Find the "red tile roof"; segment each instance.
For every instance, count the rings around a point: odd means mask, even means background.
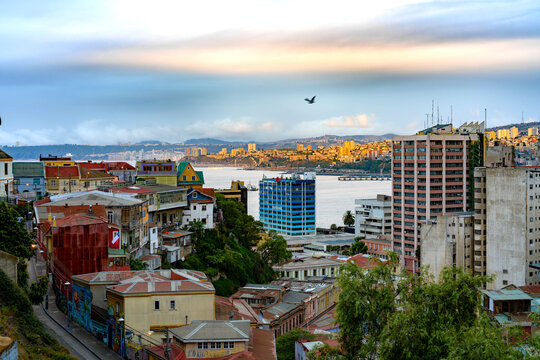
[[[79,178],[79,167],[77,166],[46,166],[45,169],[45,177],[48,178]]]
[[[526,286],[520,286],[519,289],[530,295],[540,295],[540,285],[530,285]]]
[[[106,171],[107,169],[107,165],[104,163],[103,162],[99,163],[89,161],[87,162],[81,162],[77,164],[81,167],[81,168],[93,170],[101,170]]]
[[[128,163],[126,162],[106,162],[107,169],[108,171],[115,170],[136,170],[136,168]]]
[[[200,188],[202,189],[197,189],[201,192],[207,195],[213,197],[211,198],[215,198],[215,195],[214,188]]]
[[[60,219],[56,221],[56,227],[65,227],[78,226],[87,225],[102,224],[106,224],[107,222],[105,219],[90,215],[84,214],[75,214]]]

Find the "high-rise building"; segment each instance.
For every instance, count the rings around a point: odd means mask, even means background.
[[[249,143],[248,146],[248,152],[255,152],[256,150],[256,144],[254,143]]]
[[[528,136],[537,136],[539,135],[538,128],[539,127],[530,127],[532,128],[528,128]]]
[[[428,220],[447,213],[464,212],[468,210],[467,197],[469,178],[469,167],[483,166],[483,139],[484,123],[467,123],[455,130],[451,124],[436,125],[411,136],[397,136],[393,137],[392,156],[393,196],[392,231],[394,249],[401,253],[401,259],[408,270],[417,271],[419,263],[415,255],[420,243],[420,227]]]
[[[539,284],[540,244],[540,167],[499,167],[495,168],[475,168],[475,205],[474,272],[478,275],[495,275],[495,280],[486,286],[490,289],[498,289],[510,284],[518,286]]]
[[[315,214],[315,173],[296,173],[287,178],[282,177],[276,178],[263,178],[259,184],[259,217],[266,230],[273,230],[285,235],[308,235],[316,233]]]
[[[511,127],[509,131],[509,135],[511,139],[517,138],[519,135],[519,131],[517,127],[513,126],[514,127]]]
[[[297,144],[297,151],[302,152],[300,151],[304,151],[304,145],[302,144]]]
[[[391,235],[392,219],[392,200],[391,196],[380,194],[378,194],[376,198],[362,199],[356,199],[354,203],[358,206],[355,209],[355,236],[359,236],[369,240],[372,239],[378,239],[382,235]]]

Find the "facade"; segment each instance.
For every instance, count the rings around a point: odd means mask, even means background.
[[[5,199],[12,194],[13,188],[13,179],[14,181],[12,168],[13,158],[9,154],[0,149],[0,199]]]
[[[199,189],[203,187],[204,183],[204,177],[202,171],[195,171],[191,164],[188,162],[181,162],[178,164],[177,177],[177,186],[187,188],[195,188]]]
[[[277,272],[278,276],[283,279],[307,280],[310,277],[318,276],[323,277],[336,277],[338,268],[343,265],[343,262],[338,260],[322,257],[306,257],[304,258],[296,258],[287,263],[273,266],[273,270]]]
[[[75,209],[80,206],[87,208],[91,206],[95,208],[101,205],[104,209],[104,217],[108,223],[118,226],[121,230],[121,247],[127,251],[135,257],[142,255],[142,246],[148,242],[148,202],[123,194],[112,194],[95,190],[92,191],[66,194],[53,196],[35,204],[35,211],[38,224],[41,223],[49,217],[59,219],[65,216],[64,214],[72,208]]]
[[[378,194],[375,199],[356,199],[355,202],[356,207],[355,210],[355,236],[359,236],[367,240],[379,239],[381,235],[391,235],[392,221],[392,197],[386,195]]]
[[[73,162],[69,156],[62,157],[50,155],[44,157],[40,155],[40,162],[42,162],[45,167],[50,166],[75,166],[76,164],[74,160]]]
[[[13,176],[14,180],[13,191],[13,195],[19,195],[26,200],[38,200],[45,196],[46,192],[44,167],[42,162],[13,162]]]
[[[149,219],[160,227],[167,227],[179,225],[183,215],[184,209],[188,206],[187,197],[187,189],[174,186],[157,184],[152,180],[148,180],[143,183],[138,183],[137,185],[119,188],[111,188],[112,192],[130,194],[136,198],[148,202]]]
[[[213,195],[214,193],[213,189],[190,189],[188,192],[188,209],[184,211],[182,219],[182,224],[187,225],[196,220],[200,221],[204,224],[206,229],[212,229],[214,226],[214,205],[215,199]]]
[[[136,168],[126,162],[108,162],[104,164],[106,164],[107,168],[107,172],[111,175],[115,176],[120,182],[124,182],[126,184],[134,184],[136,180]]]
[[[137,182],[142,181],[149,179],[155,179],[156,183],[163,185],[176,186],[177,179],[176,178],[176,165],[175,161],[169,160],[144,160],[136,162],[136,176]]]
[[[411,136],[397,136],[393,137],[392,156],[393,203],[392,224],[393,248],[400,254],[403,264],[409,271],[417,271],[419,264],[415,254],[420,243],[421,227],[426,221],[448,213],[464,212],[468,210],[468,198],[469,172],[469,167],[481,166],[483,162],[483,139],[484,123],[463,124],[459,129],[454,129],[451,124],[436,125]]]
[[[162,249],[169,263],[173,263],[177,261],[183,261],[192,251],[192,242],[191,237],[192,233],[188,231],[182,230],[175,230],[173,231],[166,231],[162,233],[163,242]]]
[[[260,219],[266,230],[274,230],[281,234],[294,236],[316,234],[315,187],[315,173],[297,173],[288,178],[263,178],[259,184],[259,207]]]
[[[429,271],[437,280],[444,267],[463,267],[468,271],[473,271],[474,260],[474,247],[473,243],[474,239],[474,216],[472,212],[449,214],[439,216],[434,220],[429,220],[422,226],[421,233],[422,242],[420,259],[423,266],[429,266]]]
[[[532,267],[540,262],[540,168],[534,167],[514,167],[510,168],[480,168],[475,171],[475,239],[475,273],[496,276],[495,280],[486,286],[490,289],[498,289],[511,284],[518,286],[540,284],[539,269]]]
[[[81,187],[79,167],[75,165],[53,166],[49,166],[45,165],[45,170],[46,192],[50,194],[55,195],[82,191],[82,185]]]

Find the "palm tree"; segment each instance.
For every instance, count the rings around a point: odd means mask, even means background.
[[[344,225],[349,226],[350,226],[354,225],[355,221],[355,220],[354,216],[350,210],[347,210],[343,216],[343,221]]]

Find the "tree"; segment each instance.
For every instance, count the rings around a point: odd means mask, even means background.
[[[336,224],[331,224],[330,229],[333,230],[337,230],[338,229]]]
[[[33,254],[31,246],[34,241],[32,235],[28,232],[24,221],[19,221],[19,213],[5,202],[0,202],[0,249],[11,254],[21,258],[29,259]]]
[[[343,265],[338,278],[338,284],[342,290],[336,308],[336,320],[340,327],[340,342],[343,355],[348,359],[522,359],[522,353],[516,350],[511,342],[521,340],[523,331],[516,335],[508,335],[512,340],[507,344],[502,330],[491,323],[488,317],[480,311],[480,294],[477,288],[492,279],[484,276],[474,276],[462,268],[446,268],[441,272],[438,283],[424,271],[418,276],[402,272],[400,280],[395,280],[394,269],[397,259],[396,254],[391,254],[390,261],[379,264],[367,272],[353,264]]]
[[[315,336],[307,331],[300,329],[294,329],[289,332],[277,338],[276,343],[277,360],[295,360],[295,342],[300,339],[314,340]]]
[[[258,248],[261,253],[262,258],[271,266],[275,265],[280,263],[287,262],[292,258],[292,252],[287,249],[287,243],[283,236],[277,234],[277,232],[273,230],[268,232],[268,237]]]
[[[356,237],[355,240],[355,242],[351,245],[350,252],[351,255],[362,254],[366,254],[368,249],[365,243],[364,242],[360,240],[360,237]]]
[[[26,291],[28,287],[29,274],[28,271],[28,265],[27,261],[23,258],[19,258],[17,265],[17,283],[20,288]]]
[[[355,220],[354,216],[350,210],[347,210],[343,216],[343,221],[344,225],[349,226],[350,226],[354,225],[355,221]]]
[[[30,301],[35,305],[41,304],[45,295],[47,294],[49,284],[49,280],[47,276],[42,276],[37,281],[32,283],[28,294]]]
[[[146,270],[148,266],[148,264],[139,259],[136,259],[130,258],[130,270],[138,271],[139,270]]]

